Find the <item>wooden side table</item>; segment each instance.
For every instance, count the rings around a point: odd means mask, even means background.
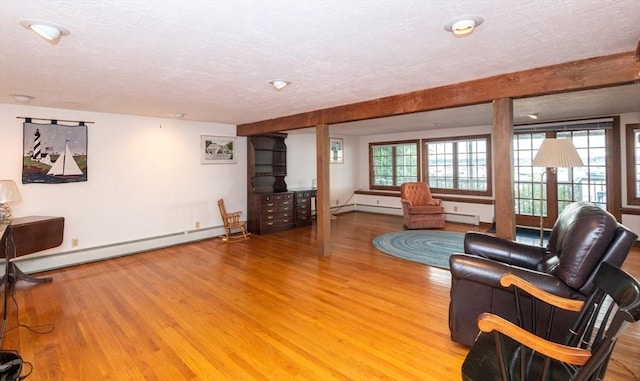
[[[21,271],[14,262],[15,258],[40,251],[59,246],[63,243],[64,221],[64,217],[32,216],[25,217],[13,218],[9,227],[9,238],[0,242],[0,253],[3,253],[7,244],[9,250],[8,255],[9,259],[8,274],[9,283],[15,283],[20,280],[23,280],[34,283],[40,283],[53,281],[51,277],[43,278],[38,278],[30,276]]]

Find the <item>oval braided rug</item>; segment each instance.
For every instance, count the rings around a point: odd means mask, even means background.
[[[463,245],[464,233],[437,231],[411,230],[397,232],[387,233],[374,237],[373,244],[378,250],[390,255],[436,267],[449,269],[449,256],[454,253],[463,253]]]

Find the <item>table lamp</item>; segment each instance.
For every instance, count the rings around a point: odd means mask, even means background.
[[[10,208],[8,204],[14,202],[22,201],[22,197],[16,184],[13,180],[0,180],[0,223],[5,224],[9,224],[11,220],[11,212]]]
[[[565,139],[545,138],[542,143],[532,163],[533,167],[546,167],[545,171],[541,174],[540,181],[541,189],[540,200],[540,246],[543,247],[543,223],[544,219],[543,208],[543,195],[544,177],[548,170],[555,173],[557,167],[580,167],[584,165],[575,147],[570,139]]]

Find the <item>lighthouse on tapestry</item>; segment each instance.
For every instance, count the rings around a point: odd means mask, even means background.
[[[34,136],[35,136],[34,141],[34,145],[32,157],[32,160],[37,161],[39,161],[41,152],[40,143],[41,145],[40,139],[41,135],[39,129],[36,129]]]

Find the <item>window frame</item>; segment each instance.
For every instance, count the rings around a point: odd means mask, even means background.
[[[484,196],[492,196],[493,192],[492,173],[493,173],[492,158],[491,134],[482,134],[478,135],[472,135],[456,137],[430,138],[422,139],[420,144],[423,154],[421,159],[422,165],[422,172],[421,176],[423,180],[428,183],[429,156],[427,144],[432,143],[453,142],[458,143],[467,141],[484,139],[486,146],[486,164],[485,162],[487,177],[486,176],[487,186],[487,190],[481,191],[452,188],[441,188],[430,186],[432,193],[461,195]],[[457,169],[454,167],[454,177],[457,177]]]
[[[626,160],[627,182],[627,205],[640,205],[640,197],[635,197],[638,190],[636,186],[640,180],[636,175],[636,166],[640,165],[640,157],[638,162],[636,163],[634,134],[635,130],[640,132],[640,123],[634,124],[626,124],[626,137],[625,141],[626,147]]]
[[[374,184],[374,178],[375,180],[374,172],[373,147],[380,146],[394,146],[406,144],[416,144],[417,181],[420,181],[421,173],[421,145],[419,139],[410,139],[412,140],[393,141],[369,142],[368,157],[369,155],[369,189],[372,190],[395,191],[400,191],[400,186],[401,184],[389,186],[379,185]],[[394,154],[392,167],[393,181],[395,184],[396,180],[396,159]]]

